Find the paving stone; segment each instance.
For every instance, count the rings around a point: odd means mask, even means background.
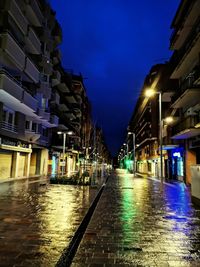
[[[88,250],[99,257],[94,257],[97,265],[101,262],[102,266],[133,266],[150,267],[157,266],[161,267],[180,266],[200,266],[199,258],[200,256],[200,222],[200,213],[197,207],[195,208],[191,202],[190,197],[190,190],[186,187],[184,188],[178,183],[172,185],[164,184],[162,189],[160,182],[146,178],[135,178],[129,174],[119,174],[111,176],[107,184],[86,231],[75,256],[72,266],[80,266],[90,264],[88,259],[86,260],[85,254]],[[116,262],[112,263],[109,262],[109,253]]]
[[[60,257],[64,248],[67,247],[75,232],[87,211],[97,193],[99,187],[93,189],[87,186],[55,185],[48,185],[42,191],[38,183],[28,184],[28,181],[23,181],[19,182],[1,184],[0,203],[1,203],[0,212],[0,266],[7,267],[7,266],[26,267],[45,267],[54,266]]]

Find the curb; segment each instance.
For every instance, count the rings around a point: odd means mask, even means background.
[[[101,187],[98,192],[96,196],[88,210],[81,223],[75,233],[68,247],[63,250],[62,254],[59,259],[55,266],[56,267],[66,267],[70,266],[75,255],[78,247],[81,241],[87,227],[93,214],[95,209],[102,194],[108,180],[110,176],[108,176],[105,182]]]

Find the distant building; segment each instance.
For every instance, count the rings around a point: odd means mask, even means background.
[[[152,176],[159,177],[160,173],[160,158],[159,129],[159,108],[158,93],[149,98],[145,96],[145,91],[150,88],[157,92],[161,92],[165,88],[166,90],[166,76],[168,72],[169,67],[167,63],[165,64],[158,64],[153,66],[148,74],[145,79],[144,84],[139,97],[128,127],[128,132],[131,132],[135,134],[135,167],[137,172],[148,174]],[[129,153],[134,156],[133,151],[134,147],[132,135],[127,134],[127,140],[126,140]],[[167,162],[168,158],[167,151],[164,150],[163,158],[164,174],[166,177],[167,173]],[[168,103],[168,99],[162,98],[162,111],[163,115]]]

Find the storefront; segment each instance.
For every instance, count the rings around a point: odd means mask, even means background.
[[[30,157],[32,152],[31,145],[26,143],[22,143],[21,141],[16,141],[11,139],[0,137],[0,163],[1,161],[0,168],[0,179],[5,179],[13,177],[13,178],[24,177],[28,177],[29,175]]]
[[[168,162],[169,166],[169,178],[172,179],[182,181],[184,181],[184,151],[182,147],[170,150],[169,154],[169,158]]]
[[[12,167],[13,153],[12,151],[0,150],[0,179],[4,178],[2,179],[10,178],[12,173]]]

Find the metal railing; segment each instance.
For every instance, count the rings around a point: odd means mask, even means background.
[[[187,129],[189,129],[194,128],[194,127],[199,121],[199,116],[197,115],[195,116],[189,116],[181,120],[179,123],[172,127],[172,135],[175,135]]]
[[[13,124],[8,123],[4,121],[1,121],[0,124],[1,129],[13,132],[17,133],[17,126]]]
[[[198,80],[200,73],[200,67],[198,66],[196,66],[192,71],[187,77],[187,78],[182,81],[177,91],[172,97],[172,102],[175,102],[187,89],[191,89],[200,88],[200,86],[196,84],[195,85],[196,80]]]

